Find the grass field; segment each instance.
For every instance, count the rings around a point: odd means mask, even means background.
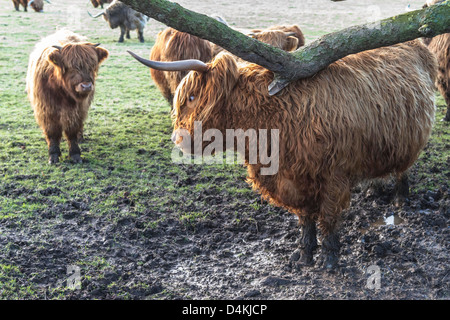
[[[68,298],[74,293],[65,287],[57,285],[57,279],[64,279],[67,264],[83,267],[85,298],[94,297],[103,276],[119,269],[102,251],[93,250],[96,245],[114,248],[114,238],[105,245],[103,237],[109,232],[116,232],[119,243],[122,235],[116,229],[130,219],[139,222],[137,237],[144,238],[170,219],[187,229],[193,229],[211,213],[211,203],[201,195],[215,193],[222,196],[237,222],[251,219],[250,213],[262,206],[260,199],[245,183],[245,169],[238,165],[178,165],[171,162],[172,149],[170,108],[151,80],[149,72],[130,57],[125,50],[131,50],[145,56],[149,54],[156,33],[165,27],[153,20],[145,32],[146,43],[139,43],[136,33],[132,32],[132,39],[117,44],[118,30],[110,30],[104,21],[90,19],[85,12],[86,1],[70,1],[70,8],[61,0],[51,6],[47,4],[45,13],[15,12],[11,1],[1,1],[0,7],[0,299]],[[96,93],[85,127],[85,142],[81,144],[83,164],[75,165],[69,162],[67,146],[63,140],[61,147],[63,157],[58,165],[49,166],[45,140],[35,120],[25,92],[25,79],[29,54],[38,40],[62,27],[68,27],[86,36],[93,42],[99,42],[110,51],[110,56],[101,67],[96,84]],[[450,178],[450,130],[448,124],[441,121],[444,115],[444,101],[437,93],[438,112],[430,146],[416,164],[418,189],[436,190]],[[131,283],[125,279],[126,267],[117,278],[107,282],[108,297],[123,298],[133,297],[133,290],[141,290],[150,296],[155,292],[147,282],[136,279]],[[330,30],[326,26],[309,23],[305,26],[308,41]],[[258,21],[241,26],[246,28],[279,22],[264,15]],[[437,168],[436,175],[431,178],[421,168]],[[235,26],[245,20],[242,16],[234,19],[227,17]],[[346,23],[360,22],[356,17]],[[20,256],[23,247],[27,252]],[[68,245],[67,251],[60,249]]]

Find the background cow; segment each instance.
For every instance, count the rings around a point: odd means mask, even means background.
[[[208,41],[172,28],[168,28],[158,33],[155,43],[151,50],[150,59],[156,61],[174,61],[191,59],[195,59],[207,62],[224,49]],[[290,26],[275,26],[265,29],[252,30],[249,36],[287,51],[291,51],[296,49],[305,43],[303,34],[297,25]],[[150,72],[153,80],[167,101],[172,105],[174,93],[181,80],[187,73],[187,71],[164,71],[151,68]],[[213,17],[222,23],[227,24],[225,20],[220,16],[214,15]]]
[[[167,28],[158,33],[155,43],[150,52],[150,59],[157,61],[174,61],[191,59],[195,59],[207,62],[213,57],[213,52],[211,42],[186,33],[178,31],[172,28]],[[166,100],[172,105],[174,95],[176,88],[188,71],[161,71],[152,68],[150,71],[152,79]]]
[[[444,121],[450,121],[450,33],[445,33],[432,38],[425,38],[424,42],[428,47],[431,52],[434,53],[438,61],[439,68],[438,69],[438,75],[436,83],[437,88],[444,98],[447,106],[446,116],[444,117]],[[435,4],[443,2],[443,0],[430,0],[424,6],[424,8]]]
[[[125,34],[128,39],[130,38],[130,31],[137,30],[138,36],[140,42],[144,42],[144,38],[143,33],[144,29],[149,18],[143,14],[132,9],[128,6],[119,1],[114,0],[106,9],[96,15],[92,16],[92,17],[96,18],[103,15],[104,20],[108,22],[111,29],[116,29],[114,28],[120,27],[121,33],[118,42],[123,42]]]
[[[103,7],[103,5],[107,3],[110,3],[114,0],[91,0],[92,5],[96,8],[100,6],[102,9]]]
[[[26,80],[28,96],[34,111],[35,119],[43,131],[48,145],[49,163],[58,163],[60,154],[60,140],[64,132],[69,146],[69,154],[72,161],[76,163],[81,163],[81,153],[77,141],[78,136],[81,132],[94,94],[96,78],[99,66],[108,56],[108,51],[97,44],[88,43],[86,38],[66,30],[62,30],[41,40],[36,46],[30,57]]]
[[[13,0],[13,3],[16,11],[20,11],[19,8],[20,10],[19,6],[22,5],[24,7],[24,11],[27,12],[28,0]]]
[[[43,0],[30,0],[28,3],[29,6],[33,8],[36,12],[43,12],[44,4],[44,2]],[[44,1],[46,2],[50,4],[51,4],[51,2],[47,0]]]
[[[253,29],[249,35],[253,37],[262,42],[264,42],[282,49],[286,51],[291,51],[297,49],[301,47],[305,44],[305,38],[300,28],[296,25],[276,25],[270,27],[266,29]],[[280,34],[279,31],[284,32],[284,36]]]
[[[248,156],[250,145],[247,140],[244,155],[248,171],[248,181],[272,204],[283,207],[298,216],[301,227],[301,263],[311,264],[317,244],[316,222],[321,230],[323,265],[332,269],[338,262],[340,245],[338,231],[341,211],[349,206],[352,187],[360,180],[385,176],[392,173],[399,176],[414,163],[430,136],[435,114],[434,100],[437,65],[435,58],[419,40],[350,55],[335,62],[313,76],[293,82],[276,95],[268,95],[268,88],[274,77],[272,72],[255,64],[245,63],[237,64],[235,57],[225,52],[220,54],[210,63],[199,62],[194,66],[191,60],[186,68],[198,70],[189,73],[181,82],[174,96],[174,129],[173,140],[187,153],[193,152],[191,141],[203,141],[202,137],[194,136],[194,123],[201,120],[202,134],[209,129],[219,130],[225,136],[226,129],[259,130],[279,129],[279,142],[275,145],[268,142],[268,150],[279,148],[279,169],[275,175],[264,175],[260,173],[268,166],[261,164],[261,158],[255,163],[250,163]],[[154,62],[140,58],[141,62],[151,68]],[[212,143],[205,138],[203,149]]]

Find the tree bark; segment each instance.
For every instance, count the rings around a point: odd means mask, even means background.
[[[313,75],[333,62],[350,54],[407,41],[422,37],[432,37],[439,34],[450,32],[450,0],[421,10],[412,11],[376,22],[351,27],[325,35],[309,44],[293,52],[289,53],[256,40],[228,27],[216,20],[207,16],[184,8],[176,3],[165,0],[120,0],[124,3],[148,16],[180,31],[188,33],[210,41],[222,47],[240,58],[260,65],[275,73],[275,79],[269,87],[269,94],[275,94],[290,82]]]

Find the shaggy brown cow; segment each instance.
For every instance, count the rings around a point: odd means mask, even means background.
[[[24,7],[24,11],[27,12],[28,1],[26,0],[13,0],[13,3],[16,11],[20,11],[19,8],[20,4],[21,5]]]
[[[107,3],[110,3],[114,0],[91,0],[92,5],[96,8],[100,6],[102,9],[103,7],[103,5]]]
[[[36,12],[43,12],[44,4],[44,2],[43,0],[30,0],[28,3],[29,6],[33,8]],[[51,2],[47,0],[44,1],[46,2],[50,4],[51,4]]]
[[[195,59],[207,62],[224,49],[219,46],[187,33],[181,32],[172,28],[168,28],[158,33],[155,43],[150,54],[150,59],[156,61],[175,61],[191,59]],[[304,45],[304,37],[297,25],[291,26],[274,26],[267,29],[252,30],[251,36],[261,41],[272,45],[284,50],[289,51],[295,50],[300,46]],[[164,71],[152,69],[150,71],[153,80],[167,101],[172,105],[174,93],[181,80],[187,73],[187,71]],[[226,24],[225,20],[219,16],[214,16],[214,18]]]
[[[37,122],[43,131],[48,145],[49,163],[58,163],[60,154],[60,141],[64,131],[69,147],[69,154],[72,161],[78,163],[82,162],[80,149],[77,143],[77,136],[81,133],[92,100],[94,96],[95,82],[99,66],[108,56],[108,51],[97,44],[86,42],[86,38],[66,30],[62,30],[41,40],[36,46],[30,57],[27,75],[27,91],[34,113]]]
[[[283,207],[298,216],[301,227],[301,258],[299,263],[312,264],[313,253],[317,246],[316,233],[316,221],[322,233],[322,255],[324,267],[333,268],[338,262],[340,244],[338,233],[341,211],[349,206],[352,186],[362,179],[380,177],[392,173],[400,175],[414,163],[430,136],[435,114],[434,99],[434,83],[438,67],[435,58],[419,40],[350,55],[335,62],[313,76],[293,82],[277,95],[269,96],[268,87],[274,77],[273,73],[255,64],[237,64],[235,58],[228,53],[221,53],[209,64],[198,61],[195,67],[198,71],[192,71],[181,81],[174,98],[174,142],[187,152],[194,152],[191,141],[202,141],[203,151],[213,143],[202,135],[212,128],[220,131],[224,138],[229,129],[255,130],[257,141],[245,141],[245,161],[248,171],[248,181],[272,204]],[[260,146],[262,135],[260,129],[279,130],[278,141],[266,141],[268,150],[279,150],[278,171],[272,175],[264,175],[263,170],[268,169],[259,156],[253,163],[248,157],[251,149]],[[152,67],[153,62],[141,59],[145,65]],[[201,130],[195,131],[195,124],[201,121]],[[223,150],[228,147],[223,138]],[[187,68],[194,68],[192,60]]]
[[[196,59],[205,62],[209,61],[213,56],[211,43],[195,36],[177,30],[172,28],[168,28],[158,33],[155,43],[150,52],[150,59],[157,61],[172,61],[192,59]],[[162,94],[169,103],[172,104],[175,91],[182,78],[189,72],[187,71],[179,71],[175,72],[169,71],[162,71],[154,69],[150,69],[151,77]]]
[[[281,25],[277,25],[264,29],[255,29],[251,30],[250,36],[251,36],[262,42],[264,42],[282,49],[286,51],[291,51],[297,49],[301,47],[305,44],[305,38],[300,28],[296,25],[287,26]],[[280,38],[279,33],[271,34],[271,31],[283,31],[286,38]],[[297,39],[297,41],[294,40]]]
[[[446,116],[444,117],[444,121],[450,121],[450,33],[445,33],[432,38],[427,38],[423,39],[425,44],[426,44],[431,52],[435,54],[439,64],[437,82],[436,80],[436,85],[439,91],[444,98],[447,106]],[[430,0],[424,6],[424,8],[435,4],[443,2],[443,0]]]

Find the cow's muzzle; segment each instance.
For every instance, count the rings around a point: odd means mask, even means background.
[[[92,82],[83,82],[79,84],[78,84],[75,89],[77,93],[87,93],[92,91],[94,87]]]

